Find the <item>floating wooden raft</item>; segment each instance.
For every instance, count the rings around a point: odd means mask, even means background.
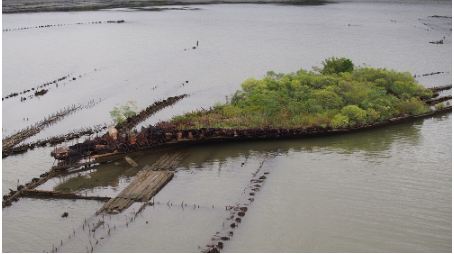
[[[149,200],[161,190],[173,177],[173,172],[168,172],[168,170],[174,170],[182,160],[188,156],[186,153],[178,152],[174,152],[165,154],[161,157],[151,166],[147,165],[137,177],[134,181],[129,184],[118,196],[109,200],[96,214],[99,214],[103,212],[110,213],[118,213],[129,207],[135,202],[145,202]]]

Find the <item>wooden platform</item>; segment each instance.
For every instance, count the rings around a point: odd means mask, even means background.
[[[110,213],[118,213],[129,207],[135,202],[145,202],[149,200],[161,190],[173,177],[173,172],[168,172],[168,170],[174,170],[183,159],[187,157],[187,154],[180,152],[176,152],[172,153],[168,153],[159,158],[158,161],[151,166],[147,165],[131,183],[116,197],[109,200],[96,214],[99,214],[103,212]]]

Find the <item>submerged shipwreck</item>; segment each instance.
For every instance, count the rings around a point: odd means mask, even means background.
[[[248,79],[226,104],[218,104],[208,110],[204,109],[179,116],[152,126],[142,127],[138,130],[134,128],[153,112],[187,96],[183,95],[164,100],[157,106],[153,106],[137,115],[128,117],[125,122],[117,125],[118,131],[113,125],[109,127],[109,132],[103,135],[66,148],[57,147],[51,155],[60,162],[53,169],[62,170],[68,168],[122,159],[129,153],[144,154],[200,143],[240,140],[302,138],[355,132],[394,124],[452,111],[452,106],[439,103],[451,100],[452,95],[440,96],[440,91],[452,89],[452,84],[438,87],[426,88],[416,82],[410,73],[401,73],[384,69],[365,68],[361,67],[355,70],[352,62],[345,58],[333,58],[325,60],[324,67],[319,74],[303,70],[289,74],[277,74],[269,71],[263,80]]]
[[[428,117],[447,112],[452,112],[452,106],[448,106],[440,109],[436,109],[431,112],[418,115],[413,115],[405,114],[386,120],[365,125],[356,125],[338,128],[317,126],[294,128],[277,128],[269,127],[241,129],[225,128],[178,129],[172,123],[160,123],[154,126],[142,127],[140,131],[135,130],[130,133],[125,133],[119,132],[111,125],[110,131],[102,136],[91,139],[86,139],[83,143],[79,143],[68,147],[57,147],[51,154],[59,163],[53,168],[60,171],[68,168],[116,160],[124,158],[127,154],[144,154],[181,147],[194,144],[210,142],[233,141],[260,139],[275,139],[300,138],[333,135],[356,132],[395,124]]]
[[[174,177],[174,173],[180,163],[189,156],[187,146],[211,142],[224,142],[256,140],[307,138],[352,133],[425,118],[452,111],[451,103],[440,104],[453,99],[451,95],[440,96],[440,91],[452,89],[452,85],[429,88],[418,86],[409,75],[381,70],[362,69],[361,77],[346,74],[318,76],[307,72],[285,75],[271,73],[269,77],[259,81],[251,79],[242,84],[243,91],[238,91],[229,103],[175,117],[171,120],[137,128],[136,126],[158,111],[174,104],[189,95],[184,94],[156,102],[137,114],[126,117],[124,122],[104,127],[96,133],[104,133],[93,137],[93,132],[81,135],[87,137],[83,142],[68,146],[54,146],[51,156],[58,162],[49,170],[24,185],[18,185],[16,190],[10,189],[9,195],[4,195],[2,207],[10,206],[21,197],[40,197],[70,199],[83,199],[105,201],[104,205],[95,213],[91,230],[90,223],[83,222],[82,229],[87,225],[90,234],[96,232],[106,237],[110,235],[109,223],[104,231],[104,217],[118,216],[122,218],[126,216],[126,227],[148,206],[154,206],[154,196]],[[132,168],[140,166],[130,157],[166,151],[153,165],[146,165],[141,169],[132,182],[114,197],[87,196],[76,192],[38,190],[37,187],[50,179],[66,172],[80,172],[91,166],[112,161],[125,160]],[[211,241],[201,252],[220,252],[225,244],[233,235],[233,231],[241,221],[270,172],[262,169],[266,156],[243,192],[243,196],[239,203],[224,208],[230,215],[222,224],[222,230],[216,232]],[[14,146],[33,133],[29,131],[17,137],[13,136],[4,148],[12,154]],[[139,202],[140,206],[136,212],[132,207],[133,217],[129,218],[123,212]],[[57,143],[42,141],[45,145]],[[69,216],[66,211],[61,217]],[[181,207],[188,206],[182,201]]]
[[[440,103],[453,99],[451,95],[440,96],[441,91],[452,89],[452,84],[433,88],[425,88],[417,83],[409,73],[400,73],[383,69],[360,68],[353,72],[353,64],[347,59],[327,59],[321,75],[302,70],[291,74],[277,74],[270,71],[263,80],[248,79],[242,84],[242,88],[225,104],[218,104],[208,110],[203,109],[180,116],[176,116],[171,120],[137,128],[139,124],[152,115],[188,96],[184,94],[157,101],[136,115],[131,115],[118,124],[107,127],[108,131],[93,138],[93,131],[83,142],[68,146],[58,146],[53,142],[43,142],[55,146],[50,155],[55,159],[53,167],[47,172],[18,187],[3,197],[3,207],[8,206],[22,195],[68,196],[64,193],[48,192],[29,192],[48,180],[66,171],[112,161],[125,160],[133,167],[138,165],[129,157],[166,151],[177,152],[173,154],[166,154],[153,166],[144,168],[145,175],[133,186],[144,186],[144,191],[137,192],[134,198],[129,194],[120,194],[116,201],[112,200],[102,212],[120,212],[132,202],[149,200],[156,192],[151,192],[144,196],[149,183],[154,183],[156,191],[172,178],[171,170],[186,156],[179,148],[203,143],[257,140],[305,138],[352,133],[424,118],[452,111],[452,105]],[[12,136],[8,146],[2,149],[13,153],[13,146],[34,133],[28,132],[18,137]],[[73,193],[72,197],[93,199],[98,197],[81,197]],[[158,171],[165,171],[169,174],[161,175]]]

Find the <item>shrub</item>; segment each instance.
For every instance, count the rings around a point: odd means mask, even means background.
[[[397,106],[397,111],[398,109],[400,113],[415,115],[418,115],[424,113],[425,109],[424,104],[422,104],[419,100],[415,98],[410,98],[412,99],[402,100],[401,100],[399,104]]]
[[[331,120],[330,125],[333,127],[345,127],[349,125],[349,118],[347,116],[340,114],[338,114]]]
[[[212,111],[198,111],[185,115],[185,118],[174,118],[173,123],[191,126],[249,128],[264,126],[287,127],[327,126],[342,127],[358,124],[362,125],[391,118],[401,114],[411,114],[416,115],[430,110],[421,99],[431,97],[432,93],[416,82],[410,73],[402,73],[391,70],[362,67],[353,68],[353,63],[346,58],[332,58],[325,60],[323,70],[318,74],[311,71],[300,70],[295,73],[285,74],[270,71],[262,80],[251,78],[242,83],[242,90],[237,91],[225,105],[217,104]]]
[[[323,61],[325,62],[322,62],[323,66],[323,68],[320,72],[325,75],[334,74],[345,72],[349,72],[349,73],[353,72],[354,68],[354,64],[353,63],[350,59],[345,58],[341,58],[331,57],[333,58],[328,58]]]
[[[436,105],[435,108],[436,110],[440,110],[445,108],[445,107],[444,103],[440,103]]]
[[[341,112],[342,112],[342,114],[348,117],[350,123],[363,124],[367,122],[367,112],[356,105],[348,105],[343,108]]]
[[[126,121],[127,118],[134,116],[137,114],[134,110],[137,110],[138,108],[136,104],[136,101],[128,101],[125,105],[118,107],[114,107],[114,109],[113,110],[109,112],[113,121],[116,125],[120,124]]]

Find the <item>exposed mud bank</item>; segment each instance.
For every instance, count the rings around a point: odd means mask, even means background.
[[[120,8],[133,8],[153,6],[189,5],[211,4],[228,3],[250,3],[263,4],[267,3],[276,4],[315,5],[319,5],[327,3],[329,1],[315,0],[226,0],[222,1],[210,0],[178,0],[174,1],[158,0],[136,0],[132,1],[124,0],[96,0],[92,1],[80,0],[43,0],[39,1],[29,0],[4,0],[2,3],[2,9],[3,13],[35,12],[71,11],[90,11],[103,9]]]

